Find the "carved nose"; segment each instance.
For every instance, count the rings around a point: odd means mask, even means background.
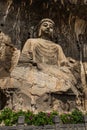
[[[50,28],[48,25],[46,30],[48,30],[49,32]]]
[[[50,27],[51,26],[47,26],[48,30]]]

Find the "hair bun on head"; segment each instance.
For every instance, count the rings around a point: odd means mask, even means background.
[[[47,21],[53,24],[54,25],[55,25],[54,21],[48,18],[45,18],[41,20],[39,24],[39,27],[43,22],[47,22]]]

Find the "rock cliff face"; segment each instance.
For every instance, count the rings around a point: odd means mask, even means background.
[[[27,65],[22,65],[18,66],[13,70],[11,74],[11,78],[4,76],[4,80],[1,73],[0,82],[2,83],[1,88],[1,95],[0,97],[2,100],[0,109],[4,108],[5,106],[9,106],[10,108],[18,110],[19,108],[26,109],[31,109],[31,104],[32,108],[37,110],[38,111],[42,110],[45,111],[47,110],[50,111],[54,109],[61,111],[69,111],[77,106],[76,104],[78,104],[78,108],[83,109],[84,109],[84,104],[86,107],[86,79],[87,69],[86,65],[87,59],[87,1],[85,0],[59,0],[61,1],[55,0],[18,0],[20,1],[14,0],[1,0],[0,3],[0,30],[11,38],[11,42],[15,47],[21,51],[25,43],[25,42],[28,38],[37,37],[37,32],[38,26],[37,26],[39,22],[42,18],[52,18],[55,23],[55,28],[54,37],[53,41],[57,44],[61,45],[63,49],[64,53],[68,58],[70,57],[74,59],[76,64],[70,65],[75,67],[75,69],[74,70],[72,66],[72,73],[74,74],[75,78],[72,84],[71,85],[77,80],[77,84],[72,85],[78,88],[78,91],[80,88],[80,97],[78,98],[75,93],[79,93],[76,91],[68,90],[68,88],[70,84],[65,83],[67,84],[61,85],[67,87],[67,93],[61,94],[61,91],[58,92],[60,93],[54,92],[55,88],[55,84],[56,80],[55,76],[53,77],[47,75],[42,72],[36,71],[34,67],[33,70],[34,72],[32,76],[31,71],[32,67],[30,65],[28,72],[26,68]],[[38,78],[38,82],[40,85],[40,81],[43,81],[42,86],[41,86],[37,89],[36,89],[31,86],[31,80],[33,80],[32,82]],[[43,85],[44,84],[44,80],[45,80],[49,88],[45,91]],[[25,82],[27,74],[31,75],[32,79],[28,79]],[[25,68],[26,74],[26,75],[20,71]],[[51,93],[50,86],[52,86],[54,90]],[[39,80],[39,79],[43,77],[43,79]],[[50,78],[50,81],[46,80]],[[12,86],[12,83],[16,85]],[[1,41],[0,45],[2,43],[2,39]],[[85,99],[84,96],[84,92],[85,94]],[[3,102],[4,100],[4,105],[3,106]],[[10,64],[10,60],[9,58],[9,62]],[[70,74],[71,78],[72,74]],[[31,88],[32,87],[32,90],[30,90]],[[62,88],[65,89],[65,87]],[[55,72],[56,74],[56,69]],[[17,78],[15,77],[18,76]],[[31,92],[33,91],[34,93]],[[31,102],[32,99],[32,103]]]
[[[80,34],[84,35],[83,39],[82,40],[84,42],[84,46],[86,46],[86,22],[87,18],[86,16],[87,8],[86,1],[84,0],[80,1],[80,0],[73,1],[69,0],[68,1],[62,0],[59,1],[55,0],[50,0],[45,1],[41,0],[33,0],[27,1],[29,0],[24,1],[22,0],[18,1],[14,0],[5,0],[4,2],[1,0],[0,3],[0,29],[10,36],[12,40],[13,44],[15,44],[15,46],[21,49],[22,49],[23,46],[28,37],[36,37],[37,24],[42,18],[46,18],[47,17],[53,19],[56,24],[55,27],[56,27],[55,30],[54,37],[55,35],[54,41],[62,46],[66,55],[66,56],[70,56],[78,60],[80,59],[80,56],[79,47],[81,43],[81,40],[79,42],[79,36]],[[73,49],[74,51],[76,53],[73,53]],[[85,53],[86,53],[85,49],[84,52]],[[83,47],[83,42],[82,45]]]

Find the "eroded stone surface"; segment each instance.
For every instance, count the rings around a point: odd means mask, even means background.
[[[25,106],[22,104],[23,109],[29,109],[29,105],[30,106],[30,110],[32,110],[32,104],[35,105],[35,109],[38,111],[42,110],[46,111],[48,110],[52,111],[54,109],[58,109],[58,105],[58,104],[55,103],[57,106],[56,108],[55,105],[51,106],[48,104],[52,104],[51,100],[52,96],[50,95],[51,93],[60,94],[60,92],[63,97],[63,93],[69,91],[70,89],[73,94],[74,95],[79,96],[81,94],[78,88],[74,87],[77,85],[77,80],[73,75],[69,68],[65,67],[61,67],[59,68],[55,66],[55,69],[53,66],[45,65],[45,69],[41,70],[39,70],[35,67],[33,66],[29,66],[29,64],[26,65],[22,64],[23,65],[19,65],[12,71],[11,76],[11,82],[14,87],[15,88],[19,88],[21,93],[24,93],[30,99],[29,102],[28,101],[25,97],[25,99],[22,97],[24,99],[24,103],[27,105]],[[38,107],[38,103],[40,106],[40,104],[42,101],[44,105],[45,102],[45,107],[43,104],[43,107]],[[47,94],[51,96],[48,96],[44,97],[44,95],[48,95]],[[46,100],[50,100],[46,102],[43,101]],[[79,87],[81,87],[81,84],[79,84]],[[28,102],[28,106],[26,103],[26,102]],[[48,99],[43,99],[46,98]],[[41,98],[41,102],[40,101]]]
[[[53,38],[53,28],[54,22],[49,19],[45,19],[40,22],[39,26],[39,35],[38,33],[39,38],[33,39],[28,39],[23,48],[21,55],[17,52],[19,51],[12,46],[13,49],[11,57],[9,60],[11,63],[8,71],[10,72],[10,76],[6,77],[0,79],[2,89],[3,88],[9,89],[8,88],[14,89],[12,88],[16,89],[10,93],[9,92],[8,101],[6,105],[7,106],[15,110],[24,109],[24,110],[28,110],[28,109],[34,112],[45,111],[49,111],[58,110],[59,112],[66,111],[64,110],[69,111],[74,108],[79,106],[82,110],[83,109],[84,103],[82,103],[83,90],[81,78],[81,63],[77,62],[71,58],[66,58],[60,45],[55,44],[55,43],[49,40]],[[4,51],[7,56],[11,50],[8,51],[8,54],[6,50]],[[18,65],[16,67],[17,61]],[[19,60],[19,55],[20,55],[20,59]],[[73,102],[73,106],[72,108],[72,104]]]
[[[20,51],[12,45],[10,37],[2,32],[0,32],[0,77],[4,77],[9,76],[11,71],[13,70],[16,65],[17,65],[20,54]]]

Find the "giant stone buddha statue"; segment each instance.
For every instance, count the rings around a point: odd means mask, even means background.
[[[13,86],[19,87],[21,91],[23,100],[22,104],[24,109],[29,109],[35,111],[35,110],[39,111],[48,110],[53,110],[55,105],[53,105],[53,107],[49,105],[47,106],[45,103],[47,102],[42,103],[44,104],[42,107],[41,103],[39,106],[39,103],[44,95],[48,93],[56,93],[54,94],[65,93],[69,91],[69,90],[78,98],[81,93],[82,92],[78,90],[81,88],[81,84],[78,85],[78,79],[80,79],[80,77],[78,73],[75,69],[72,69],[77,65],[74,60],[69,61],[64,54],[64,53],[60,45],[57,44],[52,41],[54,28],[54,22],[50,19],[46,18],[42,20],[41,20],[39,24],[38,38],[33,38],[29,39],[26,41],[22,51],[18,65],[12,72],[11,75],[13,83]],[[23,95],[27,95],[25,96],[23,96]],[[29,101],[28,99],[29,97]]]
[[[49,40],[52,39],[53,35],[54,22],[52,20],[48,19],[45,19],[41,20],[41,21],[39,25],[39,31],[38,38],[34,39],[28,39],[23,48],[22,53],[24,55],[29,58],[31,59],[29,60],[34,60],[32,61],[38,64],[39,63],[45,63],[51,65],[55,65],[60,66],[62,63],[67,61],[62,49],[61,46],[58,45],[51,41]]]

